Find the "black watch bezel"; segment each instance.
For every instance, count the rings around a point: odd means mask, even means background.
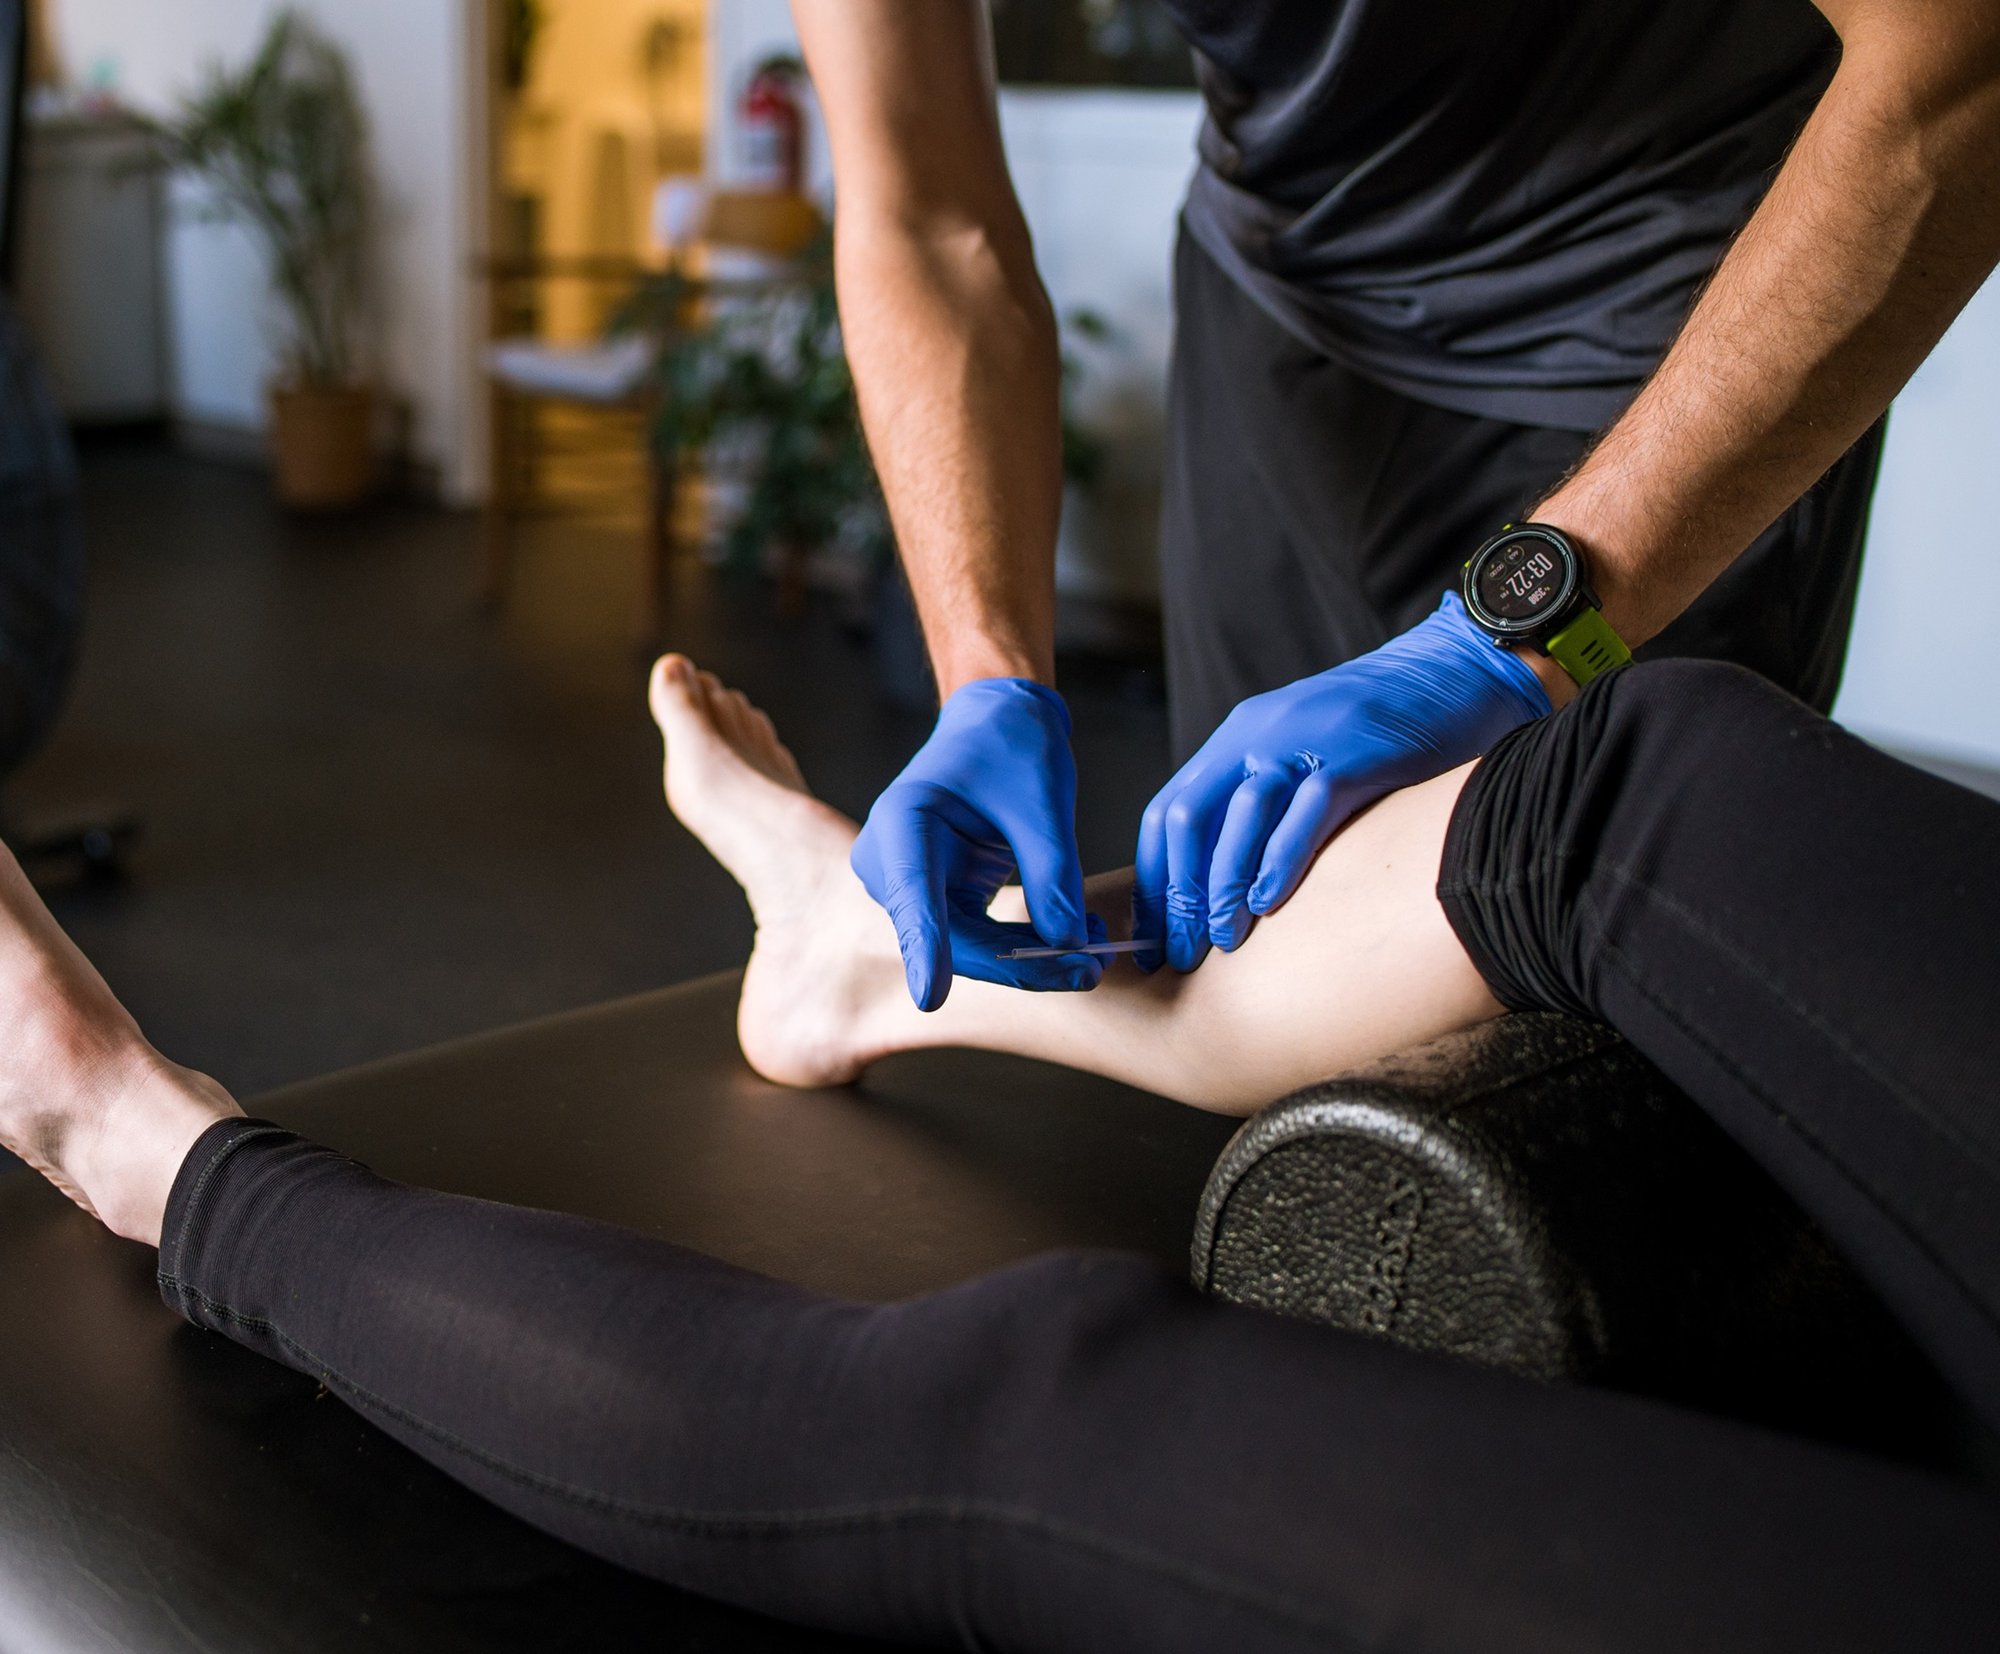
[[[1579,609],[1594,605],[1579,551],[1562,531],[1546,524],[1529,523],[1509,526],[1484,542],[1462,568],[1460,596],[1468,615],[1480,629],[1502,641],[1537,643],[1562,628]],[[1479,599],[1477,574],[1484,562],[1492,555],[1510,545],[1528,539],[1540,540],[1556,551],[1563,570],[1563,585],[1554,600],[1539,615],[1514,621],[1494,614]]]

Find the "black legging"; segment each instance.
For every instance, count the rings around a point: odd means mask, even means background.
[[[601,1224],[400,1187],[270,1125],[229,1121],[204,1134],[178,1180],[164,1228],[162,1291],[190,1319],[315,1376],[389,1432],[496,1502],[601,1555],[696,1591],[829,1628],[988,1649],[1159,1651],[1993,1648],[2000,1637],[2000,1507],[1985,1494],[1909,1469],[1629,1397],[1527,1382],[1206,1300],[1153,1266],[1121,1255],[1053,1255],[899,1306],[836,1302]],[[1872,1275],[1986,1418],[2000,1421],[2000,1110],[2000,807],[1882,757],[1738,669],[1682,663],[1629,669],[1497,748],[1463,792],[1440,886],[1459,934],[1504,999],[1611,1019],[1782,1178]]]

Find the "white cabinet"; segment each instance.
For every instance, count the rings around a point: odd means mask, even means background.
[[[25,149],[19,268],[19,300],[24,321],[43,356],[62,409],[74,423],[105,423],[157,419],[167,412],[167,372],[161,284],[162,184],[145,130],[117,117],[63,117],[36,122],[29,128]]]

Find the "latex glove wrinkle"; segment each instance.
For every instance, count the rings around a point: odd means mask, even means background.
[[[1193,970],[1212,944],[1230,950],[1245,940],[1255,920],[1289,899],[1320,849],[1349,817],[1386,792],[1429,778],[1476,757],[1508,730],[1551,711],[1545,690],[1528,664],[1471,625],[1456,594],[1448,592],[1434,614],[1369,654],[1240,703],[1146,808],[1135,858],[1134,935],[1164,942],[1164,961],[1180,971]],[[1154,968],[1163,956],[1157,952],[1137,955],[1143,967]]]
[[[874,804],[851,853],[851,865],[864,886],[894,921],[912,1000],[925,1011],[943,1004],[954,974],[1031,990],[1076,990],[1092,988],[1102,975],[1103,961],[1087,955],[1003,962],[996,955],[1023,946],[1071,947],[1105,938],[1103,923],[1086,914],[1074,826],[1076,784],[1067,708],[1054,690],[1026,678],[992,678],[969,682],[948,698],[926,743]],[[1018,872],[1032,922],[1002,924],[986,912],[996,892]]]

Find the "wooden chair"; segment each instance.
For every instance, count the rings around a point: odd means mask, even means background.
[[[546,411],[552,408],[589,412],[586,432],[602,431],[601,441],[633,443],[644,456],[647,496],[644,530],[646,587],[640,642],[653,647],[665,635],[677,538],[675,516],[684,496],[677,466],[659,462],[650,439],[659,394],[653,369],[662,342],[659,337],[633,333],[579,345],[554,343],[529,335],[495,338],[486,355],[489,396],[489,490],[482,521],[482,594],[490,607],[503,607],[511,587],[517,519],[537,508]],[[756,287],[784,279],[785,269],[821,232],[818,207],[804,197],[764,192],[715,192],[704,203],[697,233],[675,256],[689,282],[690,324],[707,304],[732,289]],[[489,262],[495,318],[516,310],[522,290],[560,281],[592,283],[622,297],[660,270],[632,259],[538,259]]]

